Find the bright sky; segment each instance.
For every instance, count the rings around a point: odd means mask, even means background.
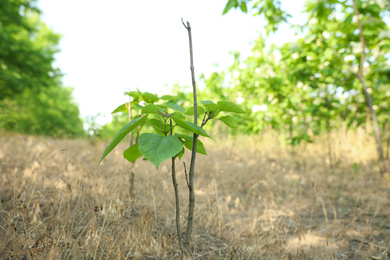
[[[130,88],[157,93],[166,93],[173,84],[177,82],[181,85],[191,85],[191,77],[189,66],[189,51],[188,34],[181,22],[182,17],[191,24],[194,50],[194,65],[197,78],[202,72],[208,75],[215,70],[214,64],[219,64],[220,69],[226,68],[233,62],[229,51],[239,51],[246,57],[250,52],[250,42],[254,40],[265,25],[263,19],[234,10],[222,17],[222,12],[227,0],[172,0],[168,1],[154,0],[147,1],[115,0],[110,1],[96,0],[39,0],[39,6],[43,13],[42,19],[55,31],[63,35],[60,45],[61,51],[57,56],[57,65],[65,75],[63,80],[65,85],[75,87],[74,96],[79,105],[82,117],[101,113],[109,120],[109,114],[119,105],[127,101],[123,93]],[[294,23],[304,21],[301,13],[304,0],[289,1],[285,0],[282,7],[294,15]],[[286,25],[269,40],[273,42],[289,42],[294,36],[294,32]]]

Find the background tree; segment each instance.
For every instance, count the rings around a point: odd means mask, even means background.
[[[278,82],[282,82],[278,91],[278,97],[284,97],[282,89],[286,89],[289,110],[283,109],[283,117],[290,117],[317,133],[325,129],[329,134],[333,127],[339,127],[340,118],[349,125],[360,125],[365,123],[367,132],[371,133],[370,123],[372,123],[377,144],[378,155],[381,162],[381,172],[385,171],[384,157],[380,135],[380,125],[383,130],[388,118],[388,105],[385,100],[389,92],[389,79],[388,75],[389,62],[387,53],[389,52],[389,28],[384,20],[388,11],[389,3],[384,1],[307,1],[304,12],[308,15],[308,22],[304,25],[295,27],[299,36],[299,40],[285,44],[279,49],[281,57],[279,62],[284,71]],[[247,1],[229,0],[223,13],[227,13],[232,8],[248,6],[258,15],[264,15],[268,23],[265,29],[267,34],[276,30],[279,23],[283,21],[287,22],[288,14],[280,8],[280,1],[265,0],[259,1]],[[265,81],[261,88],[265,91],[264,96],[271,94],[270,90],[274,89],[277,84],[268,89]],[[260,60],[259,69],[267,63]],[[262,91],[251,90],[252,94]],[[246,8],[241,8],[242,11],[247,12]],[[271,78],[266,76],[267,82]],[[299,92],[300,86],[304,90]],[[378,118],[377,112],[381,112]],[[247,60],[253,59],[255,55]]]
[[[60,70],[54,67],[53,63],[55,59],[54,55],[59,51],[58,46],[60,35],[53,32],[42,22],[39,15],[40,11],[36,6],[36,0],[5,0],[0,2],[0,120],[0,126],[7,130],[11,130],[31,134],[59,136],[75,136],[83,134],[83,128],[82,121],[79,117],[79,109],[72,97],[72,89],[63,87],[61,81],[62,80]]]
[[[31,89],[38,92],[56,83],[57,78],[61,75],[59,70],[53,67],[54,55],[58,50],[58,44],[60,39],[60,35],[53,32],[40,20],[39,11],[34,0],[5,0],[0,2],[0,94],[0,100],[7,98],[22,92],[26,89]]]
[[[74,103],[72,95],[73,88],[55,87],[51,87],[46,90],[37,94],[31,90],[27,90],[20,94],[15,95],[13,99],[6,99],[0,102],[0,122],[2,122],[0,126],[7,130],[17,131],[21,133],[40,135],[48,135],[56,137],[74,137],[84,135],[83,123],[79,116],[79,111],[78,106]]]

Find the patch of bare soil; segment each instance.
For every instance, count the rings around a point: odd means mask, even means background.
[[[196,207],[191,256],[185,256],[194,259],[390,259],[390,176],[379,174],[374,143],[361,135],[351,133],[343,136],[336,134],[331,139],[332,156],[329,160],[326,139],[318,138],[314,144],[303,144],[292,151],[291,147],[286,147],[282,137],[270,134],[259,137],[239,137],[232,140],[224,139],[205,143],[209,156],[198,155],[195,180],[196,194]],[[107,142],[90,143],[86,140],[59,140],[2,133],[0,137],[0,197],[0,259],[179,259],[181,254],[177,239],[175,224],[174,199],[169,162],[163,162],[158,171],[148,162],[140,161],[135,164],[135,197],[129,195],[129,175],[131,167],[122,155],[127,145],[120,145],[98,166],[99,160]],[[183,163],[177,160],[176,165],[180,192],[181,216],[181,227],[185,230],[188,199]],[[189,165],[189,152],[183,158]]]

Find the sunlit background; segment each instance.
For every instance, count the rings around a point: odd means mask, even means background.
[[[89,0],[78,1],[74,0],[39,0],[39,7],[43,12],[42,17],[51,29],[63,35],[60,45],[61,52],[56,55],[56,64],[65,75],[63,79],[64,85],[74,87],[74,96],[79,105],[82,117],[99,114],[98,123],[104,123],[110,120],[110,113],[120,104],[126,101],[125,91],[138,89],[155,93],[167,93],[173,84],[190,85],[188,34],[181,22],[181,18],[191,23],[193,36],[195,70],[197,78],[202,72],[207,76],[213,71],[225,69],[233,62],[233,56],[228,53],[238,50],[244,57],[250,55],[251,43],[260,33],[265,33],[263,28],[266,23],[262,17],[245,14],[238,10],[232,10],[227,15],[222,15],[226,0],[212,1],[201,0],[197,1],[140,1],[118,0],[113,1]],[[291,24],[303,23],[305,18],[301,13],[304,1],[283,1],[282,8],[289,11],[292,15]],[[267,43],[284,43],[294,38],[294,32],[288,24],[283,24],[277,33],[268,38]]]

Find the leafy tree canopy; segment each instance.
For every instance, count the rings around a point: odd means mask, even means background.
[[[49,87],[48,89],[37,94],[31,90],[27,90],[16,96],[12,99],[6,99],[1,102],[0,115],[0,126],[7,130],[11,130],[29,134],[40,135],[48,135],[56,137],[74,137],[84,135],[83,125],[82,121],[79,117],[79,111],[78,107],[74,102],[72,96],[73,88],[57,87]]]
[[[36,0],[2,0],[0,4],[0,119],[0,126],[8,130],[12,130],[30,134],[61,136],[73,136],[83,134],[82,122],[79,116],[79,110],[72,98],[72,89],[62,87],[61,71],[53,66],[54,56],[59,50],[58,46],[60,35],[52,31],[40,20],[40,11],[36,6]]]
[[[299,36],[297,40],[283,44],[269,46],[262,35],[256,40],[250,57],[242,59],[239,53],[234,53],[235,61],[227,70],[213,73],[209,78],[205,78],[206,87],[204,91],[219,95],[218,89],[228,88],[232,89],[227,96],[234,101],[243,103],[251,113],[244,115],[245,124],[239,124],[246,133],[256,133],[267,127],[285,130],[289,133],[291,143],[300,138],[306,140],[307,131],[317,133],[334,128],[339,128],[345,122],[348,128],[363,125],[370,125],[370,115],[366,105],[367,101],[358,75],[361,71],[374,104],[373,109],[377,112],[379,124],[385,129],[390,113],[388,101],[390,93],[389,61],[390,45],[390,31],[385,19],[389,10],[389,2],[380,0],[372,1],[356,1],[356,7],[362,25],[360,29],[353,1],[331,0],[333,1],[306,1],[304,12],[308,18],[306,24],[293,26]],[[234,8],[265,16],[267,23],[265,27],[267,34],[276,30],[281,22],[288,22],[289,13],[281,9],[281,0],[228,0],[223,13],[227,13]],[[362,39],[360,30],[364,38],[364,55],[362,55]]]
[[[0,2],[0,96],[0,100],[22,92],[27,88],[38,92],[50,86],[55,84],[60,74],[59,70],[53,67],[54,55],[58,50],[57,46],[60,39],[60,35],[53,32],[40,20],[39,11],[35,6],[35,1],[29,0],[6,0]]]

